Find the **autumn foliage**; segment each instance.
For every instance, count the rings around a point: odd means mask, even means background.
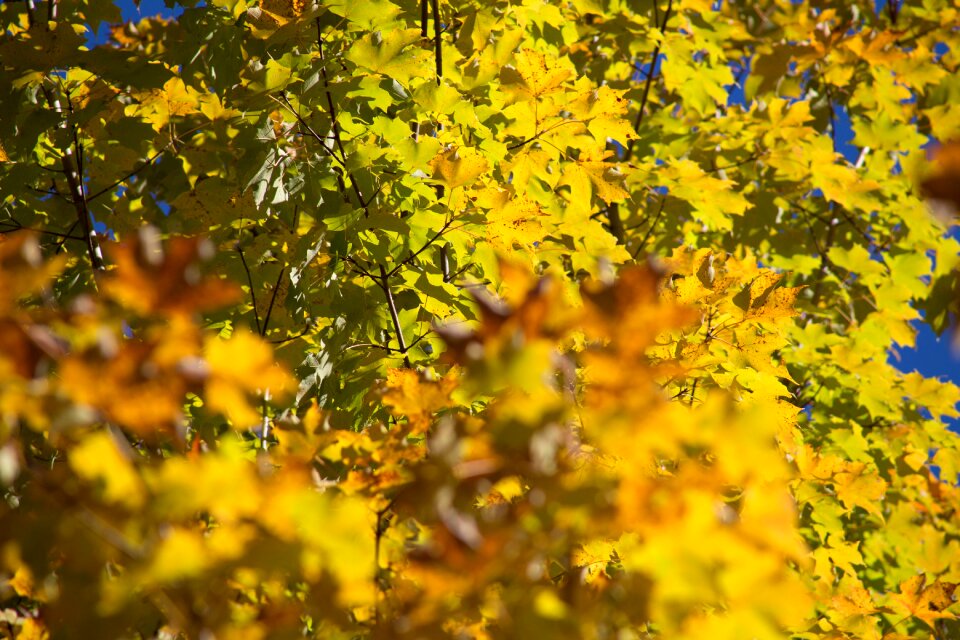
[[[960,310],[960,245],[951,235],[960,165],[960,11],[953,0],[867,2],[535,0],[230,0],[167,2],[177,13],[124,22],[111,2],[50,0],[0,3],[0,539],[0,635],[15,638],[655,638],[667,640],[946,640],[960,637],[955,591],[960,580],[960,440],[947,426],[958,414],[958,386],[897,367],[898,349],[913,346],[918,322],[944,332]]]

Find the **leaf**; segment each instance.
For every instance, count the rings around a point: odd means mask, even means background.
[[[396,416],[406,416],[410,422],[412,434],[424,433],[429,427],[434,414],[439,410],[452,405],[450,394],[456,386],[455,376],[449,375],[437,381],[424,379],[414,371],[407,369],[390,369],[387,374],[386,389],[383,398],[384,404],[391,408]]]
[[[196,238],[175,238],[164,247],[155,228],[145,227],[127,242],[117,245],[112,254],[117,266],[104,283],[104,292],[118,303],[140,314],[185,315],[220,307],[238,298],[238,288],[219,278],[203,277],[198,273],[199,264],[212,256],[213,247],[207,242]]]
[[[222,412],[238,429],[249,427],[260,422],[260,413],[249,403],[247,396],[254,394],[268,394],[272,399],[295,390],[296,385],[289,375],[275,363],[270,347],[261,339],[247,330],[238,330],[226,341],[214,335],[205,339],[203,351],[209,370],[209,377],[206,383],[205,400],[211,409]]]
[[[922,621],[930,628],[934,628],[938,620],[956,618],[955,614],[946,610],[956,602],[953,596],[958,584],[937,581],[926,586],[926,574],[920,574],[900,583],[899,594],[891,595],[891,603],[895,605],[898,610],[906,611],[909,615]]]
[[[960,171],[960,141],[947,141],[937,149],[931,161],[931,168],[928,177],[920,184],[926,196],[951,203],[956,208],[960,210]]]
[[[429,165],[432,170],[434,179],[439,181],[448,188],[452,189],[469,184],[488,171],[489,166],[485,158],[477,150],[469,148],[450,148],[439,153],[430,161]]]
[[[374,31],[353,44],[346,56],[348,60],[375,73],[392,78],[403,84],[408,84],[411,79],[422,74],[422,67],[430,57],[428,53],[418,49],[407,49],[410,45],[420,40],[420,32],[416,29],[401,29],[385,31]]]
[[[138,115],[150,123],[156,131],[161,132],[168,126],[173,118],[192,114],[200,111],[201,97],[192,87],[186,85],[181,78],[175,76],[166,81],[162,89],[157,89],[141,95],[139,102],[126,108],[126,114],[131,115]]]
[[[99,432],[87,437],[78,445],[73,448],[69,461],[70,465],[79,476],[89,481],[101,482],[103,486],[103,494],[106,501],[124,505],[132,509],[136,509],[142,506],[145,498],[143,485],[129,458],[121,452],[113,436],[107,432]]]

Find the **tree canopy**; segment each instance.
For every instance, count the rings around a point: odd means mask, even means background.
[[[587,638],[889,640],[960,638],[954,594],[960,579],[960,442],[948,423],[957,416],[958,386],[896,367],[897,349],[913,345],[918,322],[944,332],[957,312],[959,246],[943,208],[960,201],[960,47],[956,1],[490,0],[166,0],[177,12],[125,22],[116,4],[92,0],[0,3],[0,487],[0,629],[14,638]]]

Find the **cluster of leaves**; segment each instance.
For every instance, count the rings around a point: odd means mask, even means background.
[[[532,2],[453,0],[231,0],[168,2],[179,14],[124,23],[110,2],[0,3],[0,235],[0,567],[4,633],[17,637],[572,637],[873,639],[946,638],[960,634],[953,595],[960,578],[960,440],[949,430],[960,388],[892,365],[897,348],[913,346],[917,320],[943,331],[957,313],[959,245],[919,192],[955,201],[956,147],[947,145],[928,171],[925,148],[960,132],[960,12],[950,0],[911,3],[684,0]]]

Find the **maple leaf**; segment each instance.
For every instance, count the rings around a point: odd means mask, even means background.
[[[391,369],[388,373],[383,401],[399,416],[406,416],[410,421],[412,434],[420,434],[428,429],[436,412],[441,409],[451,406],[450,394],[456,386],[456,378],[450,374],[438,381],[425,380],[415,372],[407,369]]]
[[[144,227],[127,242],[116,245],[112,253],[116,266],[103,284],[104,292],[120,304],[142,314],[184,315],[219,307],[238,299],[238,288],[219,278],[203,277],[199,271],[199,264],[212,257],[213,247],[206,241],[195,238],[174,238],[164,246],[156,229]]]
[[[411,78],[418,76],[422,73],[421,68],[429,58],[429,54],[422,50],[408,47],[421,39],[420,31],[416,29],[393,29],[386,31],[375,31],[368,34],[353,44],[346,56],[347,60],[367,68],[376,73],[393,78],[402,83],[408,83]]]
[[[175,117],[189,115],[199,111],[201,102],[201,96],[195,89],[186,85],[180,77],[174,76],[164,83],[163,88],[154,90],[141,96],[138,104],[130,105],[126,110],[129,116],[135,114],[142,117],[150,123],[157,132],[163,131]]]
[[[469,184],[488,171],[488,164],[486,159],[474,149],[466,148],[451,148],[437,154],[428,164],[433,172],[433,177],[447,187],[452,189]]]
[[[929,176],[920,184],[924,192],[928,197],[951,203],[956,209],[960,210],[960,171],[960,141],[953,140],[946,142],[936,150],[932,159]]]
[[[264,341],[249,331],[239,330],[228,341],[212,335],[205,340],[203,352],[209,370],[205,398],[212,409],[223,412],[237,428],[245,428],[260,421],[260,415],[249,403],[247,396],[254,393],[276,396],[288,393],[295,385],[287,373],[274,362],[272,351]]]
[[[562,91],[561,86],[571,75],[570,70],[558,67],[555,60],[549,59],[541,53],[531,49],[526,48],[515,54],[515,65],[512,69],[508,67],[502,73],[508,74],[506,80],[514,80],[508,73],[513,70],[519,77],[519,82],[509,84],[517,84],[511,89],[525,99],[538,99]]]
[[[897,610],[904,611],[909,615],[922,621],[931,628],[935,628],[937,620],[954,618],[956,615],[946,610],[956,602],[953,595],[958,585],[954,583],[936,581],[928,585],[926,583],[927,576],[922,574],[913,577],[901,583],[899,589],[899,593],[891,596],[891,602]]]

